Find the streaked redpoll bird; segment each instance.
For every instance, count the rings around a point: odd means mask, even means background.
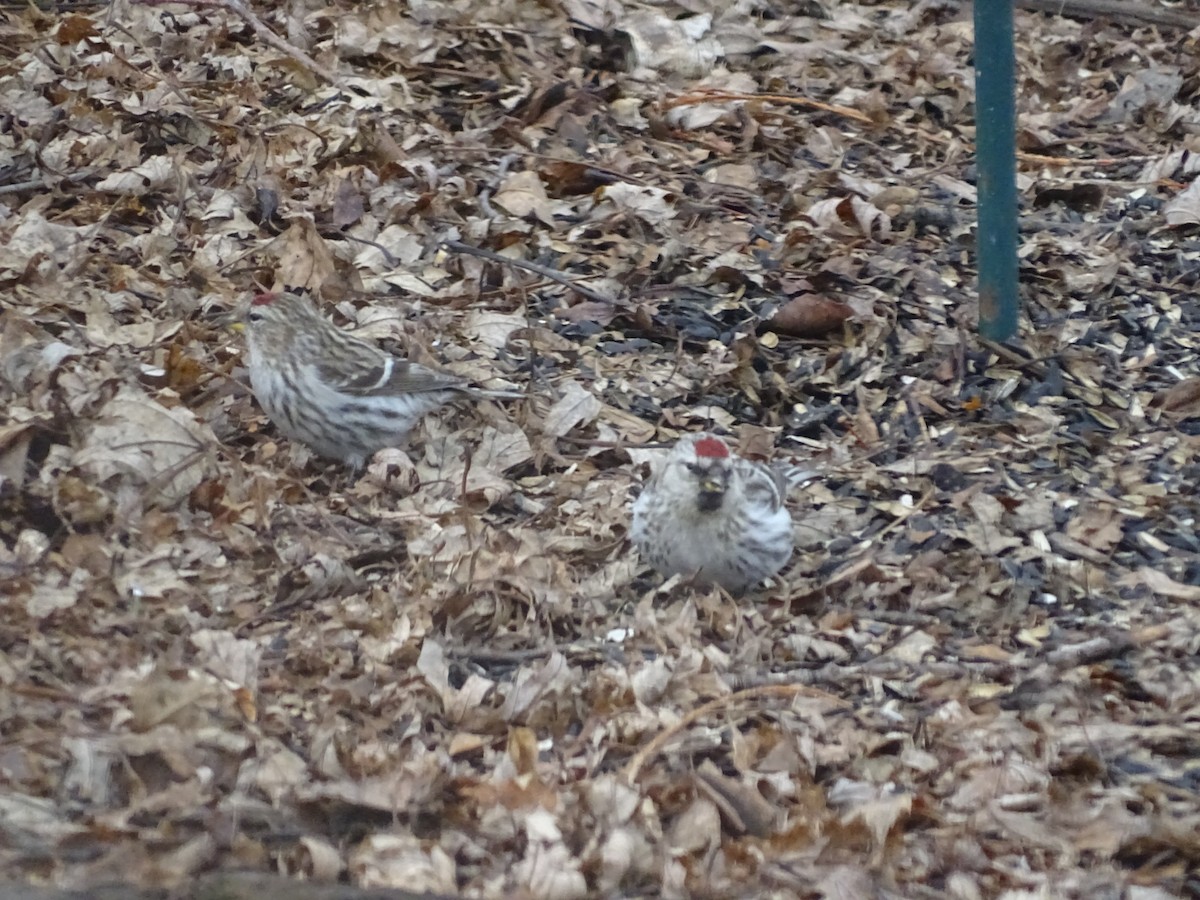
[[[243,315],[247,335],[250,379],[254,394],[272,422],[289,438],[303,442],[319,455],[344,461],[357,469],[379,449],[399,446],[419,419],[451,400],[457,394],[474,397],[517,398],[519,393],[476,389],[465,380],[391,355],[372,344],[341,330],[321,315],[306,293],[258,293]]]
[[[686,436],[675,445],[634,502],[631,537],[643,559],[664,575],[680,574],[694,576],[701,583],[720,585],[732,593],[740,593],[780,571],[790,559],[794,545],[792,516],[784,505],[790,485],[806,479],[812,473],[786,470],[735,456],[721,438],[708,433]]]

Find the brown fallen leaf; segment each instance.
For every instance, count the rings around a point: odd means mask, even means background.
[[[593,322],[599,325],[609,325],[616,316],[617,309],[615,305],[586,300],[568,307],[557,308],[554,313],[557,318],[572,322]]]
[[[1160,409],[1163,414],[1174,419],[1182,419],[1200,416],[1200,376],[1193,376],[1184,379],[1168,388],[1158,391],[1150,402],[1151,407]]]
[[[837,329],[851,316],[852,310],[846,303],[817,294],[806,293],[795,297],[781,307],[767,322],[768,327],[776,331],[796,337],[819,337]]]
[[[539,173],[553,196],[559,197],[589,194],[599,187],[615,182],[614,175],[581,163],[565,160],[553,160],[540,168]]]

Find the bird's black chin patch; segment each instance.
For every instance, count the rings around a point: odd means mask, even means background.
[[[701,490],[698,495],[698,509],[704,512],[714,512],[720,508],[722,504],[724,496],[724,491],[711,491]]]

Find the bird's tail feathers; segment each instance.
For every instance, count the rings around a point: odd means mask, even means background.
[[[489,399],[522,399],[528,395],[523,391],[507,390],[496,390],[480,388],[475,386],[471,386],[468,391],[472,396]]]

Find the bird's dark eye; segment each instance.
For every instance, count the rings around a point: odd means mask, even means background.
[[[689,471],[693,473],[698,474],[702,471],[702,467],[697,463],[692,462],[688,462],[685,464]]]
[[[247,314],[246,318],[250,322],[255,323],[260,322],[264,319],[264,315],[262,311],[257,309],[251,309]]]

